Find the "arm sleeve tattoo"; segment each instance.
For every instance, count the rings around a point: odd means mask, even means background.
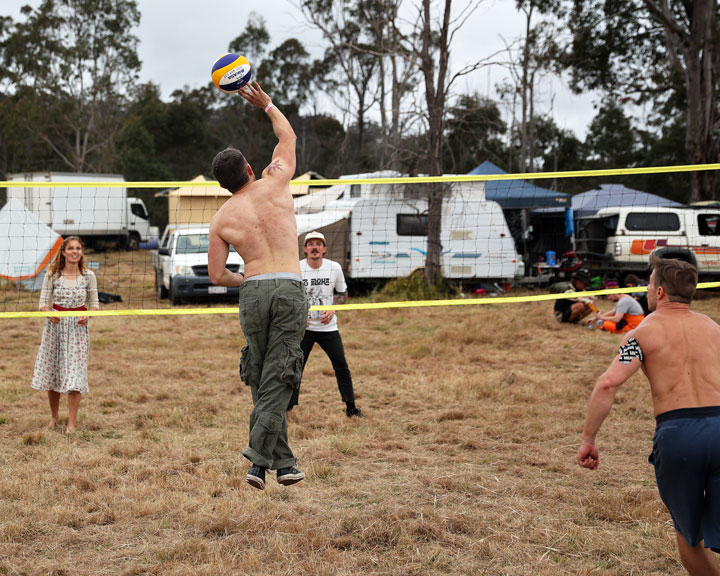
[[[630,364],[634,358],[638,358],[640,362],[644,362],[644,357],[643,352],[639,344],[635,338],[630,338],[627,343],[619,347],[618,354],[620,363],[625,364]]]

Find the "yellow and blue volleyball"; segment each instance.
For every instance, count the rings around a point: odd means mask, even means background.
[[[246,85],[250,80],[252,71],[249,61],[244,57],[240,55],[232,53],[227,53],[217,59],[212,68],[212,80],[215,86],[223,92],[232,93],[236,92]]]

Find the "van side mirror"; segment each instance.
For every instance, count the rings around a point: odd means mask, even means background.
[[[159,248],[159,252],[158,250],[159,255],[165,256],[169,256],[169,248]]]

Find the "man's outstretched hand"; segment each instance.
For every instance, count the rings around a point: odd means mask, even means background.
[[[239,95],[251,104],[256,107],[264,109],[272,102],[269,96],[265,93],[256,81],[254,85],[248,84],[246,85],[238,91]]]

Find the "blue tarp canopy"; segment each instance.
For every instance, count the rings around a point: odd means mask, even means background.
[[[514,180],[497,180],[485,182],[485,191],[486,199],[497,202],[504,209],[530,209],[568,206],[570,195],[546,189],[520,179]],[[475,175],[508,174],[490,161],[485,161],[468,174]]]
[[[575,218],[591,216],[602,208],[620,206],[647,207],[682,207],[683,204],[652,194],[632,189],[620,184],[603,184],[594,189],[572,196],[572,207]]]

